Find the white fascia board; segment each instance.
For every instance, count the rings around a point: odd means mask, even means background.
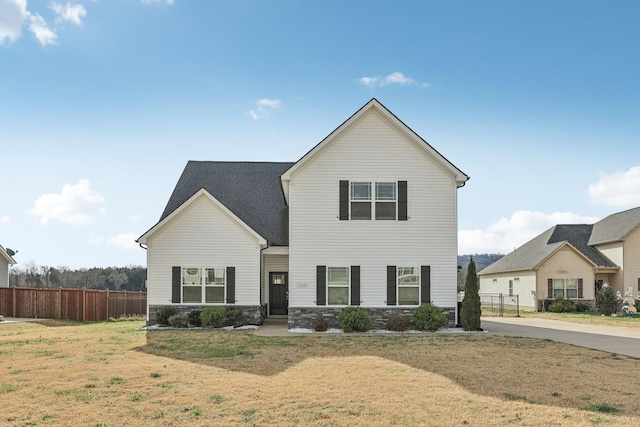
[[[217,206],[233,219],[246,230],[257,239],[258,243],[263,247],[267,247],[267,242],[265,238],[260,235],[253,229],[238,217],[230,210],[210,193],[206,189],[202,188],[176,209],[170,214],[151,228],[139,238],[135,241],[140,244],[147,244],[148,239],[166,224],[185,210],[199,198],[199,197],[204,196],[208,198]]]
[[[268,248],[264,249],[263,254],[268,255],[289,255],[289,247],[287,246],[269,246]]]
[[[13,265],[17,263],[12,257],[12,256],[8,254],[4,248],[0,245],[0,255],[11,265]]]

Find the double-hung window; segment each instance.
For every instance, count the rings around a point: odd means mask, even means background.
[[[350,182],[350,219],[355,220],[371,220],[373,217],[376,220],[396,220],[396,215],[397,209],[396,205],[397,201],[396,182]]]
[[[225,303],[225,268],[207,268],[183,267],[181,276],[182,278],[182,303],[220,303]]]
[[[553,279],[553,298],[562,298],[573,299],[578,298],[578,279]]]
[[[350,280],[349,267],[327,267],[327,301],[328,305],[349,305],[350,297]]]
[[[415,267],[397,267],[397,293],[398,297],[397,299],[398,305],[419,305],[420,299],[420,270]]]

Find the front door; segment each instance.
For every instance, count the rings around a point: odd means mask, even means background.
[[[269,272],[269,315],[288,315],[288,273],[284,272]]]

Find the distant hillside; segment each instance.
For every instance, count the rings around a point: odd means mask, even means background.
[[[459,291],[464,290],[464,285],[466,281],[467,272],[467,268],[470,261],[471,255],[459,255],[457,258],[458,266],[462,267],[458,272],[457,276],[458,288]],[[474,254],[473,256],[476,266],[476,271],[479,271],[495,262],[504,256],[503,254]]]
[[[476,266],[476,270],[479,271],[486,267],[490,265],[504,256],[503,254],[474,254],[473,256]],[[470,261],[471,255],[458,255],[457,259],[458,265],[462,266],[466,266]]]

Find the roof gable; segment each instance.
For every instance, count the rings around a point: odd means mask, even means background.
[[[294,163],[239,162],[189,161],[186,166],[156,226],[165,220],[202,189],[240,221],[268,241],[270,245],[284,246],[288,245],[288,209],[285,202],[280,183],[280,175]]]
[[[603,244],[617,242],[624,240],[630,233],[640,226],[640,207],[613,214],[594,224],[593,231],[589,240],[588,244],[593,246]]]
[[[599,251],[588,244],[593,225],[577,224],[557,225],[547,230],[522,246],[479,272],[480,275],[511,271],[532,270],[536,268],[564,246],[568,245],[572,248],[588,262],[597,267],[610,268],[618,268],[615,264]]]
[[[463,186],[469,178],[469,177],[454,165],[411,129],[380,103],[377,99],[373,98],[332,132],[294,164],[286,171],[281,176],[285,196],[288,201],[288,182],[293,174],[308,162],[312,161],[315,155],[347,132],[361,117],[374,111],[379,113],[392,125],[420,147],[439,163],[454,176],[459,188]]]

